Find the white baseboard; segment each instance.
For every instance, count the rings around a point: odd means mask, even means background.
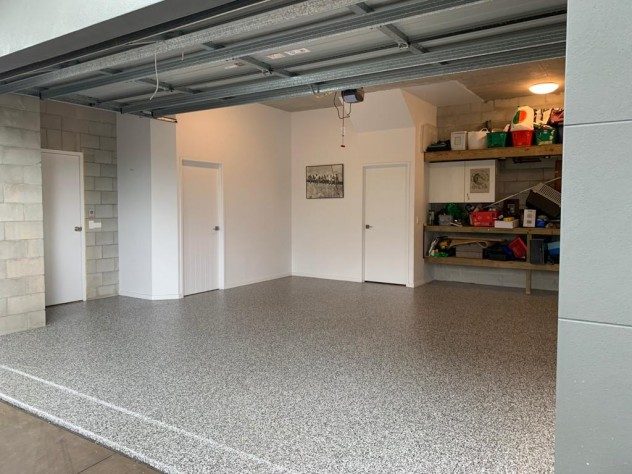
[[[233,282],[229,284],[225,285],[223,289],[227,289],[239,287],[253,284],[289,277],[293,275],[287,271],[283,273],[275,274],[253,279],[244,280],[236,282]]]
[[[362,278],[353,278],[346,276],[337,275],[319,274],[314,274],[298,272],[292,272],[291,276],[301,277],[322,279],[331,280],[342,281],[357,282],[361,283],[363,281]]]
[[[144,294],[119,290],[119,295],[133,298],[149,300],[155,301],[164,300],[171,300],[180,299],[184,296],[177,294],[155,295]]]

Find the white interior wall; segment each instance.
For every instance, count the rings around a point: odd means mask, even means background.
[[[117,136],[119,223],[119,294],[130,296],[150,295],[152,286],[151,275],[151,247],[150,242],[151,214],[151,165],[149,145],[150,141],[150,131],[147,120],[133,116],[121,115],[117,117]]]
[[[392,90],[367,95],[364,103],[354,106],[351,119],[347,121],[346,134],[346,147],[341,149],[341,124],[333,108],[293,113],[292,118],[292,273],[296,275],[352,281],[362,281],[363,166],[370,164],[404,162],[409,165],[411,194],[410,209],[410,251],[409,286],[415,283],[414,257],[415,203],[414,195],[415,183],[415,164],[418,129],[415,120],[436,121],[436,109],[411,96],[406,98],[401,90]],[[344,163],[345,196],[341,199],[308,200],[305,196],[305,167],[310,165]],[[409,104],[413,104],[414,111],[412,115]]]
[[[151,205],[152,291],[152,295],[161,299],[169,299],[178,298],[181,293],[179,273],[179,202],[178,198],[179,180],[177,161],[175,124],[163,121],[151,120],[150,124],[151,138]]]
[[[177,131],[177,153],[179,158],[218,163],[222,165],[223,200],[224,204],[225,288],[233,287],[290,275],[291,271],[290,202],[290,113],[259,104],[178,115]]]
[[[178,297],[179,292],[179,256],[172,250],[179,247],[178,198],[178,158],[221,163],[223,176],[225,281],[224,287],[228,288],[285,276],[290,274],[362,282],[363,166],[370,164],[401,162],[409,165],[411,193],[409,286],[416,286],[435,279],[520,287],[524,285],[524,272],[424,266],[423,228],[427,211],[426,170],[422,150],[436,135],[436,108],[403,91],[393,90],[369,94],[365,102],[355,106],[351,120],[347,121],[346,149],[340,147],[340,123],[333,108],[289,113],[259,104],[179,115],[176,128],[177,144],[173,144],[172,124],[152,121],[149,129],[136,130],[143,119],[127,118],[120,132],[131,140],[145,140],[147,148],[138,149],[121,139],[119,157],[121,202],[130,201],[130,208],[120,210],[121,227],[128,229],[128,238],[121,237],[121,293],[164,298]],[[345,195],[344,199],[310,200],[305,199],[305,168],[308,164],[344,163],[345,167]],[[556,286],[557,274],[534,274],[534,287],[550,289]],[[151,282],[141,277],[144,267],[151,276]],[[142,196],[148,189],[152,198],[143,201]],[[150,239],[149,252],[144,236]]]
[[[433,105],[426,102],[404,91],[403,95],[416,127],[414,157],[415,155],[414,178],[414,271],[414,285],[419,286],[432,280],[432,267],[425,265],[424,260],[425,250],[423,233],[427,215],[428,205],[427,165],[424,161],[424,156],[423,152],[430,143],[436,141],[437,125],[437,108]]]
[[[120,258],[119,281],[121,295],[149,299],[172,299],[180,297],[179,276],[178,180],[174,124],[120,114],[117,118],[117,152],[119,172],[118,190],[119,198],[119,252]]]

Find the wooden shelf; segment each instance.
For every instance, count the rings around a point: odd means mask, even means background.
[[[521,227],[510,229],[495,228],[493,227],[452,226],[426,225],[425,230],[429,232],[444,234],[457,233],[480,234],[494,234],[517,235],[560,236],[560,229],[542,228],[525,228]]]
[[[447,151],[425,152],[424,157],[425,161],[430,163],[437,162],[464,161],[494,159],[502,159],[520,157],[532,157],[556,155],[562,155],[562,144],[554,144],[552,145],[544,145],[524,147],[513,147],[491,148],[476,150],[455,150]]]
[[[467,266],[493,268],[525,270],[540,271],[559,272],[559,264],[533,264],[521,261],[500,261],[483,259],[452,257],[424,257],[425,263],[440,265]]]

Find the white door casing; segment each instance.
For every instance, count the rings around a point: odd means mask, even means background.
[[[218,165],[212,163],[183,160],[181,169],[182,181],[182,232],[183,276],[183,295],[189,295],[214,290],[220,288],[220,236],[223,231],[222,227],[220,207],[220,169]]]
[[[409,176],[408,165],[402,164],[367,166],[364,170],[364,281],[368,281],[406,285],[408,281],[409,257]]]
[[[84,206],[83,177],[83,157],[81,153],[46,150],[42,150],[43,227],[44,231],[45,290],[45,302],[47,306],[82,300],[86,299]]]

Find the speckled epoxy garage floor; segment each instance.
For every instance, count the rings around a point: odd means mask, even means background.
[[[553,469],[553,447],[556,325],[556,294],[540,292],[528,297],[520,290],[436,282],[413,290],[396,286],[351,283],[300,278],[288,278],[239,288],[192,296],[180,301],[152,302],[120,297],[50,308],[47,328],[0,337],[0,398],[168,472],[463,472],[498,471],[541,472]]]

